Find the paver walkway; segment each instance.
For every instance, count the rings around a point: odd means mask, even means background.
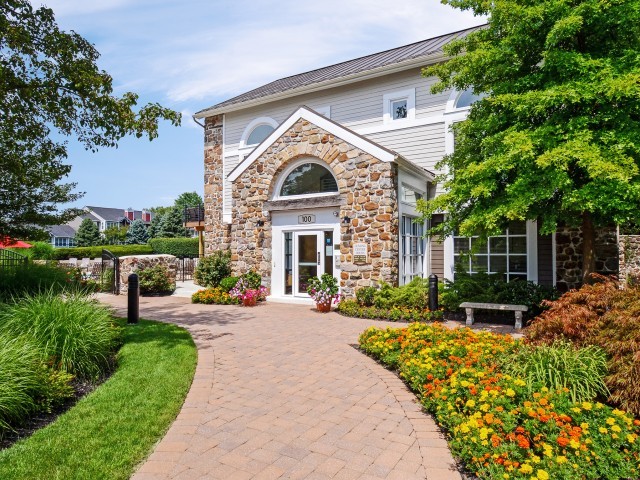
[[[359,334],[369,325],[385,326],[384,322],[346,318],[334,313],[319,314],[309,306],[270,303],[253,307],[192,305],[186,297],[141,298],[141,317],[173,322],[189,329],[198,346],[198,364],[194,381],[182,410],[166,435],[134,476],[135,480],[160,479],[392,479],[460,479],[447,445],[432,417],[422,412],[416,398],[398,377],[355,349]],[[125,311],[126,296],[101,295],[99,299]]]

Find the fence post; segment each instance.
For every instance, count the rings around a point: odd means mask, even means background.
[[[434,311],[438,310],[439,305],[438,304],[438,277],[434,274],[429,275],[429,310]]]
[[[133,273],[128,276],[128,309],[127,324],[137,324],[139,320],[139,292],[140,294],[138,274]]]

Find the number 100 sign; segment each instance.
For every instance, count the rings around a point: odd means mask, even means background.
[[[299,215],[298,218],[298,224],[312,224],[316,223],[316,216],[312,214],[307,214],[303,215]]]

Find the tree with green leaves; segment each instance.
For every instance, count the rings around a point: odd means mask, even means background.
[[[203,206],[204,204],[202,198],[198,193],[194,191],[195,192],[185,192],[178,196],[174,203],[174,206],[179,207],[182,211],[186,207],[190,207]]]
[[[52,10],[46,7],[34,8],[28,0],[3,0],[0,5],[0,172],[0,236],[29,237],[37,227],[64,223],[80,213],[77,209],[58,209],[59,204],[77,200],[82,194],[74,192],[75,184],[62,182],[72,168],[64,162],[67,156],[67,146],[63,137],[75,137],[87,150],[94,151],[101,147],[113,147],[126,135],[157,137],[159,121],[163,119],[179,126],[181,114],[154,103],[138,107],[138,97],[135,93],[113,94],[112,78],[97,66],[99,55],[93,45],[73,31],[65,32],[58,27]]]
[[[419,206],[425,218],[436,212],[447,212],[446,221],[429,232],[444,235],[455,233],[486,236],[498,233],[511,220],[538,219],[543,233],[551,233],[561,224],[581,226],[583,237],[583,274],[585,279],[595,269],[594,228],[614,223],[623,224],[638,217],[640,198],[640,11],[637,0],[557,0],[484,2],[479,0],[442,0],[448,5],[490,18],[487,26],[447,45],[448,61],[426,68],[423,73],[440,79],[432,88],[434,93],[454,88],[460,92],[473,87],[474,93],[487,95],[472,106],[467,120],[454,125],[455,152],[445,157],[438,167],[447,172],[440,177],[445,193]]]
[[[183,212],[181,208],[173,206],[161,219],[156,237],[161,238],[187,237],[189,236],[188,231],[183,224]]]
[[[126,236],[126,244],[146,244],[149,238],[149,234],[146,226],[142,220],[138,219],[132,222],[127,231]]]
[[[103,236],[107,245],[116,245],[121,244],[125,242],[128,228],[123,226],[112,226],[107,228],[103,232]]]
[[[100,245],[102,239],[98,228],[96,224],[90,218],[85,218],[81,223],[76,233],[75,238],[76,245],[79,247],[84,247],[91,246]]]

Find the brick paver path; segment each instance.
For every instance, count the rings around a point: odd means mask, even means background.
[[[141,317],[173,322],[189,329],[198,346],[198,364],[194,381],[182,410],[166,435],[134,476],[135,480],[160,479],[377,479],[400,480],[423,479],[460,479],[446,442],[431,416],[423,413],[415,397],[398,377],[355,349],[359,334],[370,325],[384,326],[384,322],[345,318],[335,313],[321,314],[306,306],[269,303],[255,307],[191,305],[185,297],[141,298]],[[120,308],[126,306],[126,298],[101,295],[101,300]]]

